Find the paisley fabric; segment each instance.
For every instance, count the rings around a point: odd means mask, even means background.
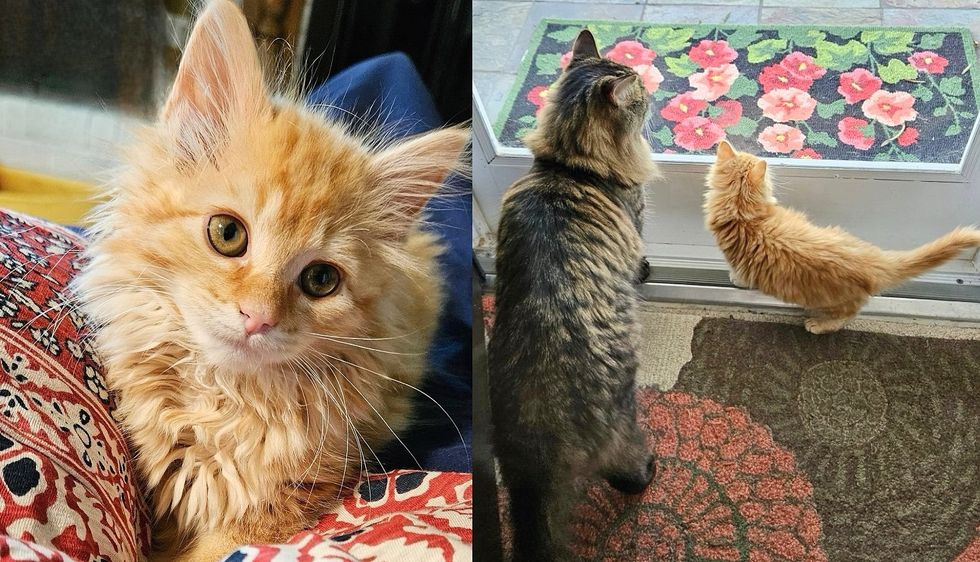
[[[147,549],[149,533],[147,512],[133,480],[126,443],[111,414],[113,406],[103,380],[98,361],[87,338],[85,321],[76,313],[68,285],[78,267],[82,240],[65,229],[8,212],[0,212],[0,427],[0,528],[9,538],[4,546],[13,559],[60,559],[19,541],[29,541],[57,549],[70,559],[134,561]]]
[[[224,562],[357,562],[396,560],[400,562],[460,562],[472,560],[472,482],[469,474],[402,470],[372,476],[358,485],[354,494],[346,498],[338,508],[324,516],[316,527],[295,536],[288,544],[243,546],[225,558]],[[11,537],[0,536],[0,561],[71,562],[79,560],[116,560],[116,558],[74,557],[54,549]]]
[[[297,535],[286,545],[260,545],[243,547],[226,558],[224,562],[315,562],[338,561],[460,562],[472,560],[472,482],[470,474],[411,471],[402,470],[374,476],[359,484],[353,495],[346,498],[340,507],[324,516],[315,528]]]

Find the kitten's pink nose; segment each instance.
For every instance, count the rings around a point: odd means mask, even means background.
[[[277,320],[271,312],[258,307],[252,307],[244,305],[240,305],[240,312],[244,318],[244,330],[247,336],[266,333],[277,324]]]

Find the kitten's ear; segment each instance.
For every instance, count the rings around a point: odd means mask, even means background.
[[[584,29],[578,35],[574,43],[572,52],[573,52],[572,60],[583,60],[595,58],[596,59],[601,58],[593,35],[589,30]]]
[[[606,92],[608,97],[611,102],[618,107],[625,105],[630,99],[630,90],[634,85],[638,77],[634,74],[630,74],[613,80],[608,84]]]
[[[757,184],[762,182],[765,177],[767,169],[767,164],[765,160],[759,159],[753,166],[749,173],[749,178],[752,182]]]
[[[451,172],[460,170],[461,156],[470,138],[470,131],[464,128],[454,127],[437,130],[416,136],[385,149],[375,155],[372,165],[375,184],[382,190],[381,197],[386,212],[391,212],[394,224],[413,224],[420,210],[440,187]]]
[[[230,0],[212,0],[198,18],[183,53],[173,88],[161,112],[161,119],[186,149],[195,148],[208,148],[225,134],[232,120],[246,118],[269,106],[257,51],[246,21],[241,11]]]
[[[723,162],[735,157],[735,152],[732,146],[729,142],[725,141],[721,141],[717,147],[716,156],[718,162]]]

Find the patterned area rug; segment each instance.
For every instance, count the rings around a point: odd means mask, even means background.
[[[497,124],[497,135],[506,146],[521,146],[521,138],[536,125],[536,115],[548,94],[548,89],[570,58],[570,44],[583,26],[591,29],[604,56],[635,68],[653,99],[647,135],[654,153],[708,154],[721,139],[728,139],[736,148],[766,156],[816,159],[959,163],[977,118],[980,69],[976,69],[974,45],[969,30],[948,28],[863,28],[853,27],[655,25],[639,22],[594,23],[565,20],[543,20],[535,33],[512,91]]]
[[[658,476],[641,497],[623,496],[604,483],[593,483],[575,515],[576,552],[585,561],[837,561],[980,562],[980,403],[980,342],[848,331],[822,336],[809,335],[801,326],[710,317],[697,324],[691,345],[692,359],[683,368],[676,386],[666,393],[647,386],[638,390],[639,417],[658,456]],[[484,300],[486,326],[493,328],[493,297]]]
[[[674,389],[745,409],[754,420],[770,428],[776,441],[791,450],[813,486],[813,496],[823,524],[823,545],[831,560],[885,560],[950,561],[973,539],[980,517],[980,342],[907,337],[848,331],[813,337],[800,327],[723,319],[708,319],[697,325],[692,346],[693,359],[683,369]]]

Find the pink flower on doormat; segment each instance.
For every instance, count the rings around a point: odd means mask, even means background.
[[[913,127],[906,127],[896,139],[898,144],[903,147],[909,146],[917,142],[919,135],[919,131]]]
[[[813,58],[801,52],[797,51],[786,56],[780,63],[781,66],[797,77],[807,79],[811,81],[816,80],[822,77],[826,74],[826,69],[816,63]]]
[[[765,94],[757,101],[757,105],[762,109],[764,116],[777,122],[798,121],[809,119],[816,107],[816,100],[806,92],[795,88],[773,90]]]
[[[765,150],[776,153],[784,153],[786,154],[802,149],[806,136],[798,129],[784,124],[774,124],[763,130],[758,136],[758,140]]]
[[[794,158],[801,159],[821,159],[824,157],[812,148],[806,148],[801,150],[798,150],[790,155]]]
[[[647,48],[641,43],[637,41],[623,41],[616,44],[605,56],[608,59],[632,67],[643,65],[650,65],[656,56],[656,53],[652,50]]]
[[[689,58],[703,68],[716,67],[733,62],[738,56],[737,51],[731,48],[725,40],[711,40],[705,39],[700,42],[689,51]]]
[[[660,85],[664,81],[664,77],[657,67],[652,64],[648,65],[642,65],[634,67],[634,69],[640,77],[644,86],[648,93],[652,94],[658,90]]]
[[[695,116],[707,107],[707,103],[701,100],[694,98],[691,92],[686,92],[671,99],[666,106],[662,108],[660,113],[663,118],[669,121],[682,121],[690,117]]]
[[[838,92],[845,97],[847,103],[852,104],[869,98],[880,89],[882,82],[879,78],[867,70],[862,68],[857,68],[852,71],[843,73],[839,76],[839,83]]]
[[[690,84],[695,90],[692,94],[695,98],[708,101],[713,101],[727,93],[737,78],[739,74],[737,67],[732,64],[725,64],[720,66],[708,68],[701,72],[693,74],[688,78]]]
[[[528,93],[527,96],[528,101],[529,101],[536,106],[535,115],[539,114],[545,103],[550,87],[545,85],[534,86]]]
[[[932,51],[923,51],[912,54],[907,60],[918,70],[927,72],[933,74],[939,74],[943,73],[949,61],[944,57]]]
[[[688,150],[704,150],[710,148],[726,137],[722,128],[707,118],[697,116],[688,118],[674,126],[674,142],[679,146]]]
[[[897,126],[907,121],[913,120],[917,117],[917,113],[913,106],[915,98],[906,92],[889,92],[880,89],[862,104],[862,111],[866,117],[874,119],[887,126]]]
[[[543,106],[550,86],[543,85],[539,85],[530,90],[527,95],[527,99],[536,106],[539,107]]]
[[[759,75],[758,79],[763,88],[764,94],[776,89],[795,88],[801,90],[808,90],[812,84],[812,79],[795,74],[780,64],[774,64],[764,68]]]
[[[559,67],[564,70],[570,63],[573,57],[573,51],[568,51],[561,56],[559,62]]]
[[[586,499],[575,511],[572,536],[576,537],[575,552],[585,560],[608,562],[623,560],[726,560],[824,562],[828,558],[820,545],[821,521],[815,507],[812,484],[797,465],[793,454],[775,443],[768,428],[751,420],[743,408],[727,407],[708,399],[681,392],[661,392],[648,388],[640,388],[637,398],[640,423],[657,458],[657,476],[641,496],[626,496],[612,490],[606,483],[596,483],[588,490]]]
[[[719,114],[712,118],[713,122],[723,128],[731,126],[737,123],[743,115],[743,108],[741,103],[735,100],[722,100],[716,102],[715,106],[723,111]]]
[[[862,119],[848,116],[843,118],[838,124],[838,138],[845,143],[861,150],[868,150],[875,141],[874,128],[869,126],[869,122]]]

